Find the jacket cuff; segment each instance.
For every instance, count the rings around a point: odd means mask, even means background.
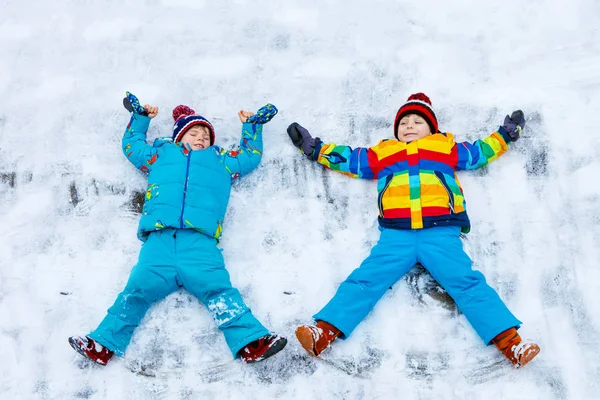
[[[315,147],[313,151],[309,157],[309,159],[313,161],[317,161],[320,155],[320,151],[322,147],[323,143],[320,139],[321,138],[315,137],[317,138],[314,138],[315,143]]]
[[[498,130],[497,131],[503,138],[507,144],[511,143],[512,141],[509,135],[506,130],[503,126],[500,126]]]
[[[242,124],[242,137],[244,138],[251,139],[255,137],[255,135],[262,133],[263,125],[261,124],[255,124],[247,122],[246,122]]]
[[[130,128],[133,130],[142,130],[146,131],[148,128],[150,124],[151,118],[147,116],[145,116],[138,114],[133,113],[131,117],[130,124]]]

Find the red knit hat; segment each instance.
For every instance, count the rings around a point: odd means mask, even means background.
[[[210,145],[213,146],[215,139],[215,134],[213,126],[208,120],[201,116],[196,114],[194,110],[187,106],[183,105],[179,105],[174,109],[172,114],[175,122],[174,123],[172,138],[175,143],[179,142],[188,129],[194,126],[199,125],[207,127],[209,129],[210,137]]]
[[[429,97],[423,93],[420,92],[415,94],[410,95],[405,104],[401,106],[396,115],[394,126],[394,136],[398,139],[398,125],[400,120],[405,116],[409,114],[417,114],[426,120],[433,134],[438,132],[438,123]]]

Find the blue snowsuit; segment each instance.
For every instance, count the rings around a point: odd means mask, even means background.
[[[137,265],[132,269],[128,282],[99,326],[88,336],[119,356],[123,355],[135,329],[152,304],[182,287],[199,299],[207,308],[223,333],[234,358],[244,345],[270,333],[253,315],[242,299],[238,290],[233,288],[220,251],[216,245],[222,233],[222,225],[229,199],[232,180],[255,169],[262,158],[262,124],[243,123],[239,151],[226,151],[216,146],[203,150],[191,151],[181,144],[166,140],[156,140],[152,146],[146,142],[146,134],[150,121],[149,117],[133,114],[122,141],[124,153],[133,164],[148,175],[148,184],[137,236],[143,241]]]

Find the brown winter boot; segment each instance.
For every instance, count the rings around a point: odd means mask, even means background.
[[[513,365],[517,368],[524,366],[537,356],[540,351],[539,346],[535,343],[528,341],[523,341],[515,328],[511,328],[496,336],[492,341],[499,350],[503,353],[505,357],[511,361]]]
[[[341,333],[335,326],[323,321],[317,321],[316,326],[312,325],[301,325],[296,330],[296,336],[303,348],[310,354],[315,357],[316,357],[332,343]]]

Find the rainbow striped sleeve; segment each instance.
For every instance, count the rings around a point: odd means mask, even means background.
[[[317,162],[330,169],[354,178],[371,179],[377,178],[377,173],[379,161],[377,154],[370,148],[360,147],[353,149],[349,146],[341,145],[337,145],[333,144],[322,144],[318,155]]]
[[[472,143],[466,142],[458,142],[454,145],[458,155],[457,170],[467,170],[481,168],[505,153],[508,149],[508,145],[501,132],[497,131],[482,140],[478,140]]]

